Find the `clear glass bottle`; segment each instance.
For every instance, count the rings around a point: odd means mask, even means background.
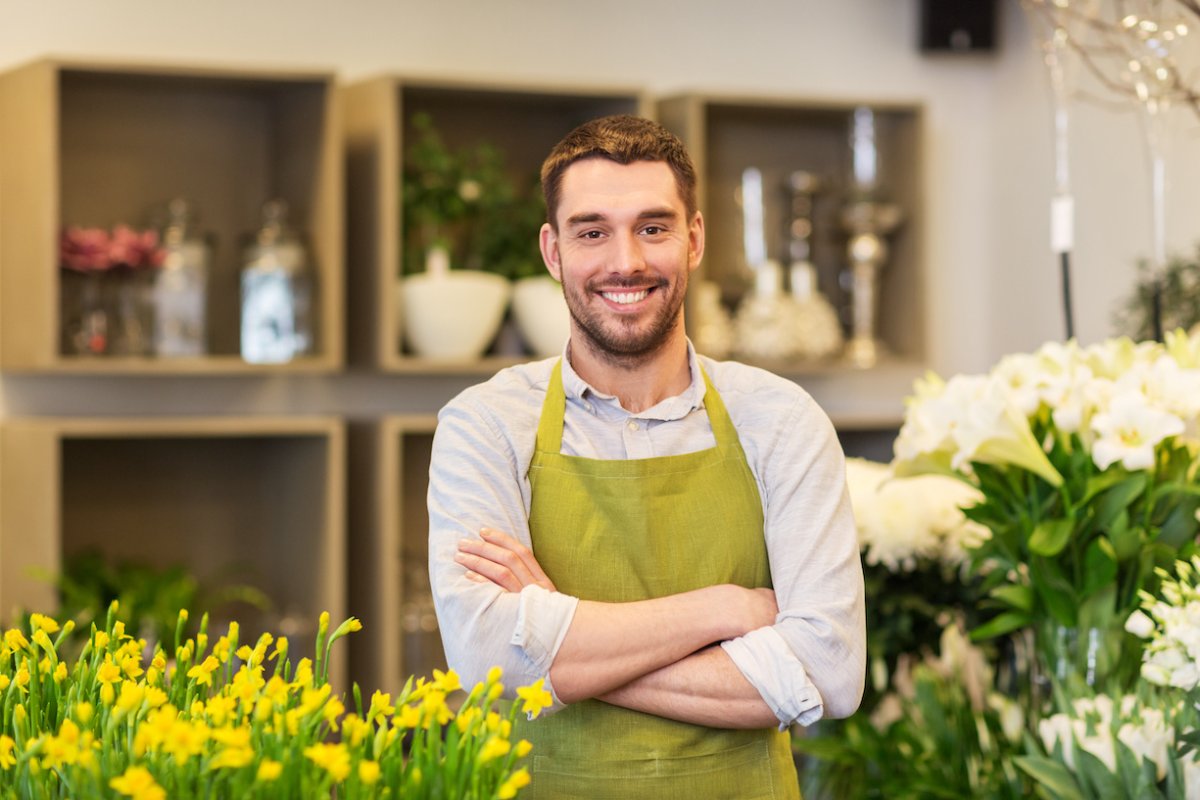
[[[168,203],[166,220],[161,239],[164,253],[163,262],[155,277],[153,292],[154,321],[153,326],[153,351],[159,357],[193,357],[207,355],[207,291],[212,255],[211,240],[195,231],[193,209],[186,199],[177,198]]]
[[[314,340],[312,311],[313,301],[313,279],[304,243],[287,226],[287,203],[277,199],[265,203],[263,210],[263,225],[246,243],[241,277],[241,355],[249,363],[281,363],[312,352]]]

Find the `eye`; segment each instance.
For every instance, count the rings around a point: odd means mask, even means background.
[[[655,236],[663,234],[667,231],[666,227],[656,224],[646,225],[642,230],[642,233],[649,236]]]
[[[597,230],[587,230],[589,231],[584,231],[579,234],[579,238],[584,239],[593,240],[600,239],[603,234]]]

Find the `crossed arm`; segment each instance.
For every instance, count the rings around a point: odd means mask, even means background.
[[[778,724],[774,713],[721,648],[713,645],[774,623],[778,611],[773,591],[722,584],[650,600],[622,603],[580,602],[549,672],[559,698],[568,703],[594,698],[619,706],[685,722],[725,728],[763,728]],[[479,539],[462,539],[456,557],[472,581],[492,583],[508,592],[519,592],[527,585],[537,585],[550,591],[556,590],[528,548],[501,531],[484,528]]]

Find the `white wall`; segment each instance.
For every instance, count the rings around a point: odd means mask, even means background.
[[[1048,100],[1043,76],[1016,0],[1002,0],[1002,48],[998,56],[923,57],[916,49],[917,0],[742,0],[736,3],[626,0],[506,0],[237,0],[0,0],[0,69],[49,54],[329,68],[350,79],[380,72],[640,85],[656,93],[695,89],[922,102],[927,110],[925,241],[930,298],[927,324],[933,366],[941,372],[985,370],[1000,355],[1061,335],[1057,274],[1047,248],[1047,207],[1051,184]],[[1079,195],[1077,333],[1087,342],[1108,336],[1112,303],[1131,284],[1134,257],[1149,248],[1142,157],[1132,120],[1094,107],[1078,113],[1072,152]],[[323,379],[144,379],[146,394],[134,411],[315,411],[432,410],[455,380],[412,382],[361,375],[333,383]],[[87,413],[72,397],[86,397],[89,408],[115,411],[126,393],[109,379],[37,378],[0,378],[1,408],[9,413]],[[1180,181],[1195,198],[1197,142],[1177,151]],[[1197,236],[1197,224],[1177,197],[1174,236],[1184,244]]]

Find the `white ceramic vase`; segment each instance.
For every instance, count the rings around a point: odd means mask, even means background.
[[[470,359],[480,357],[497,334],[512,290],[511,281],[493,273],[463,270],[449,270],[444,272],[422,273],[403,278],[400,283],[400,297],[405,341],[412,352],[421,357],[444,359]]]
[[[512,304],[513,314],[520,336],[532,353],[540,357],[556,356],[561,354],[570,332],[570,317],[560,284],[549,275],[523,278],[514,282]]]

